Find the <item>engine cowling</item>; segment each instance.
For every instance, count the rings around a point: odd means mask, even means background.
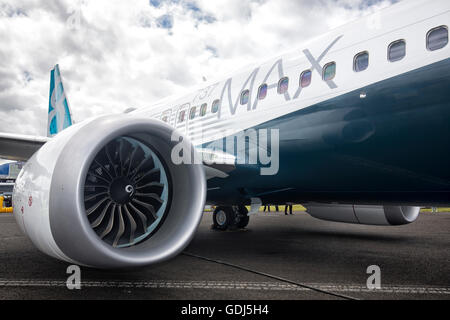
[[[127,115],[119,115],[92,119],[65,130],[41,148],[26,164],[17,179],[14,194],[14,216],[21,229],[41,251],[51,256],[71,263],[98,268],[116,268],[144,266],[165,261],[180,253],[191,241],[202,217],[206,195],[206,182],[202,165],[191,164],[175,165],[171,159],[172,150],[179,141],[172,141],[173,128],[157,120],[137,118]],[[190,141],[183,139],[191,146]]]
[[[385,226],[396,226],[409,224],[414,222],[418,218],[420,211],[420,207],[400,206],[382,206],[360,205],[319,204],[310,204],[306,206],[308,214],[318,219],[329,221],[355,224]]]

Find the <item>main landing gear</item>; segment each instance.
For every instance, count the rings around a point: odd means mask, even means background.
[[[248,211],[245,206],[232,206],[228,207],[217,207],[213,214],[213,228],[217,230],[224,231],[230,229],[241,229],[247,227],[249,220]]]

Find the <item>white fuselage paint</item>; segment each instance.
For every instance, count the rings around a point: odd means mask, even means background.
[[[429,1],[425,0],[412,0],[401,2],[375,14],[340,27],[318,38],[311,40],[299,48],[239,72],[225,80],[212,83],[180,98],[166,99],[152,106],[137,110],[131,114],[161,119],[168,116],[169,123],[183,133],[188,135],[194,145],[199,145],[217,140],[313,105],[362,88],[367,86],[446,59],[450,58],[450,45],[436,51],[427,51],[426,42],[427,33],[434,28],[444,25],[448,27],[450,19],[450,1],[444,0]],[[396,62],[388,61],[388,45],[398,40],[406,40],[406,57]],[[353,65],[355,55],[365,51],[369,52],[369,67],[364,72],[354,72]],[[337,66],[336,77],[331,81],[323,81],[321,69],[329,62],[335,62]],[[300,74],[307,69],[313,72],[311,86],[300,89],[299,82]],[[278,81],[285,76],[290,78],[288,94],[278,94],[277,89]],[[257,101],[258,89],[263,83],[269,86],[267,98]],[[250,90],[249,104],[240,105],[239,100],[241,92],[246,89]],[[211,111],[211,104],[218,99],[222,100],[220,110],[215,115]],[[208,111],[205,117],[199,117],[200,106],[204,103],[208,104]],[[197,107],[197,117],[193,120],[188,120],[191,107]],[[186,119],[183,123],[178,122],[179,114],[186,111]],[[361,92],[361,98],[365,97],[366,92]]]

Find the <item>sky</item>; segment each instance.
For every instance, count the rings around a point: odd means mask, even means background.
[[[295,47],[301,47],[302,42],[348,22],[390,5],[393,0],[167,0],[0,0],[0,132],[46,136],[50,71],[57,62],[60,67],[66,91],[75,121],[80,122],[88,118],[110,113],[120,113],[131,107],[137,108],[148,106],[165,97],[186,92],[206,79],[221,79],[219,76]]]

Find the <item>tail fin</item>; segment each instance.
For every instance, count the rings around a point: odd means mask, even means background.
[[[73,124],[72,116],[70,110],[69,104],[65,93],[60,71],[59,69],[59,65],[56,65],[54,69],[51,71],[50,88],[49,108],[48,119],[48,137],[52,137]]]

